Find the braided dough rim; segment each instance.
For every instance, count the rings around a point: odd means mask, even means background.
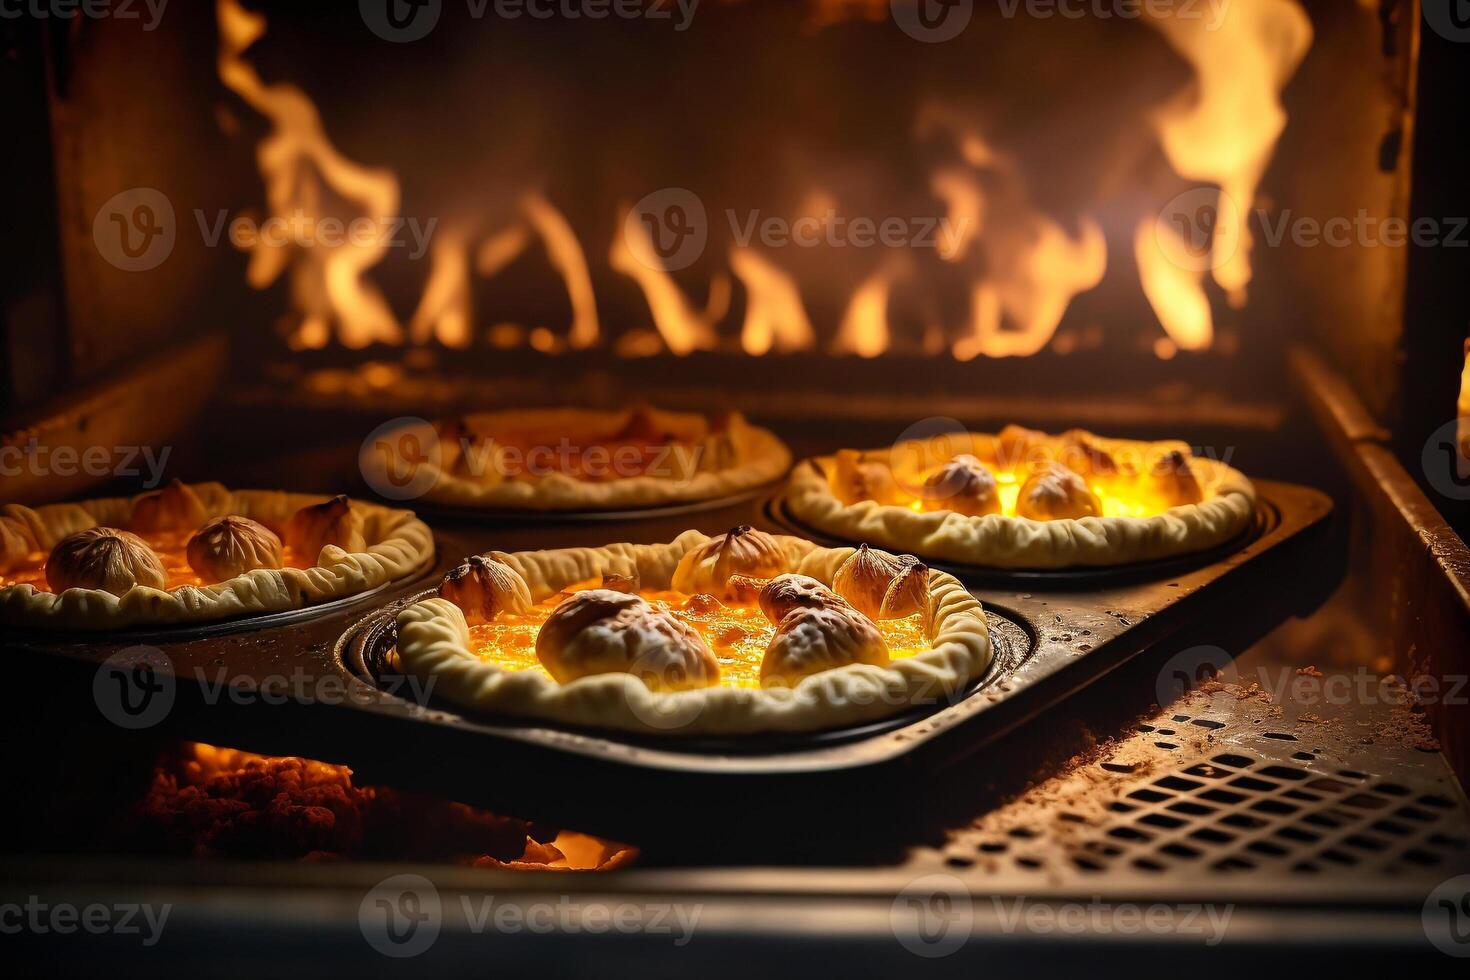
[[[507,479],[491,486],[444,470],[435,462],[420,463],[433,475],[433,482],[422,498],[436,504],[479,509],[518,509],[532,511],[586,510],[628,510],[642,507],[713,500],[772,483],[788,472],[793,458],[784,443],[770,430],[751,424],[737,413],[744,443],[738,465],[720,470],[697,473],[687,480],[648,476],[625,477],[602,482],[589,482],[557,472],[534,481]],[[632,410],[611,411],[563,408],[479,412],[469,415],[491,429],[542,428],[566,431],[616,432],[631,418]],[[704,414],[647,410],[654,419],[674,428],[708,424]],[[371,454],[364,462],[386,480],[387,460]]]
[[[409,605],[397,615],[399,666],[407,672],[432,680],[434,694],[461,707],[559,723],[670,737],[809,731],[852,726],[894,715],[917,705],[955,699],[987,670],[993,653],[983,606],[954,576],[931,570],[929,584],[933,610],[932,649],[883,667],[855,663],[807,677],[793,687],[751,690],[719,687],[681,692],[654,692],[634,675],[613,673],[584,677],[563,685],[532,671],[508,671],[479,659],[469,648],[469,631],[461,609],[448,600],[434,597]],[[667,589],[681,556],[710,539],[692,529],[663,545],[614,544],[599,548],[574,548],[495,555],[523,575],[537,603],[569,585],[607,574],[638,575],[645,589]],[[827,584],[853,548],[828,549],[798,538],[776,534],[791,569]],[[661,717],[675,718],[678,724],[660,724]]]
[[[1242,533],[1252,520],[1256,497],[1254,486],[1244,474],[1222,462],[1193,456],[1190,461],[1208,497],[1197,504],[1183,504],[1149,517],[1093,517],[1044,521],[1000,515],[973,517],[950,511],[916,512],[908,508],[869,500],[846,506],[835,496],[825,475],[836,465],[834,455],[805,459],[791,474],[784,501],[791,514],[815,530],[931,559],[1008,569],[1051,569],[1122,565],[1184,555],[1222,545]],[[1175,443],[1105,440],[1115,445],[1162,448]],[[885,460],[902,447],[865,451],[865,459]],[[993,440],[990,434],[966,433],[971,440]]]
[[[367,551],[350,553],[331,545],[322,548],[317,565],[310,568],[257,569],[210,586],[182,586],[170,592],[136,585],[120,598],[102,590],[75,588],[56,594],[25,584],[0,587],[0,624],[44,630],[111,630],[131,627],[195,623],[293,610],[366,592],[426,568],[434,560],[433,532],[411,512],[353,499],[352,509],[362,516]],[[61,538],[93,526],[127,527],[139,495],[42,506],[34,509],[18,505],[0,506],[0,513],[24,521],[47,553]],[[331,495],[303,494],[272,490],[231,490],[218,483],[190,484],[206,508],[207,519],[232,514],[251,518],[274,528],[281,528],[299,508],[329,500]]]

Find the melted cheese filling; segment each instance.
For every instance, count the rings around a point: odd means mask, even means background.
[[[646,591],[639,594],[654,606],[668,611],[700,632],[720,663],[720,686],[735,688],[759,688],[761,663],[776,628],[758,607],[739,607],[716,604],[708,611],[702,603],[691,607],[689,595],[670,591]],[[539,672],[550,677],[537,658],[535,647],[538,632],[560,600],[555,597],[520,615],[500,614],[494,622],[470,628],[471,650],[482,659],[506,670]],[[907,658],[930,649],[921,613],[904,618],[876,622],[893,660]]]

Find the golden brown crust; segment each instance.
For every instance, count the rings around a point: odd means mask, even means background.
[[[633,675],[614,673],[585,677],[563,684],[534,672],[505,670],[475,655],[462,610],[441,597],[410,604],[398,614],[398,661],[405,670],[435,681],[435,695],[468,708],[562,723],[672,736],[810,731],[862,723],[958,696],[987,669],[992,653],[982,605],[954,577],[933,571],[929,577],[931,608],[925,625],[932,649],[882,666],[856,662],[803,679],[792,687],[755,690],[716,687],[657,693]],[[624,544],[499,555],[527,581],[534,602],[542,602],[569,586],[611,575],[638,576],[645,590],[668,589],[680,560],[712,539],[690,530],[665,546]],[[811,578],[827,593],[837,568],[854,552],[850,548],[826,549],[800,539],[776,535],[786,571]]]
[[[330,545],[322,548],[317,566],[306,568],[261,568],[209,586],[183,586],[169,591],[138,585],[119,597],[101,589],[71,588],[56,594],[25,585],[0,586],[0,624],[30,629],[90,631],[196,623],[296,609],[365,592],[425,569],[433,560],[433,533],[410,512],[355,500],[351,508],[361,516],[365,546],[354,553]],[[99,526],[130,527],[138,498],[106,498],[34,508],[7,506],[0,513],[28,523],[41,549],[47,552],[70,533]],[[233,514],[255,520],[269,528],[283,528],[299,509],[323,503],[322,496],[263,490],[230,490],[215,482],[187,486],[205,507],[206,518]]]
[[[1002,568],[1037,569],[1116,565],[1171,557],[1222,545],[1246,531],[1255,509],[1255,488],[1242,473],[1216,460],[1186,455],[1189,448],[1175,441],[1151,442],[1111,439],[1077,431],[1056,437],[1010,425],[999,434],[955,433],[860,454],[870,464],[886,465],[906,478],[916,477],[909,460],[920,459],[935,467],[963,452],[974,456],[987,467],[1027,472],[1035,466],[1070,459],[1113,475],[1096,479],[1103,487],[1141,487],[1171,506],[1150,516],[1098,516],[1045,520],[991,514],[975,517],[947,509],[885,504],[875,500],[846,501],[842,484],[828,476],[836,471],[838,457],[819,457],[793,470],[784,502],[793,517],[822,532],[896,551],[906,551],[934,560]],[[1186,464],[1181,470],[1172,454],[1180,453]]]
[[[394,475],[408,466],[424,467],[425,500],[444,505],[469,508],[545,511],[566,510],[623,510],[716,499],[754,489],[778,480],[790,467],[791,455],[779,438],[733,411],[712,419],[703,415],[640,408],[620,411],[569,409],[532,409],[477,413],[438,423],[436,451],[426,460],[404,461],[396,455],[398,441],[390,435],[383,440],[390,453],[363,457],[365,473],[374,485],[398,485]],[[610,438],[629,430],[630,425],[644,425],[676,436],[651,472],[592,481],[564,472],[507,475],[503,449],[493,441],[494,437],[537,432],[554,444],[567,435]],[[470,461],[464,449],[468,439],[475,456]]]

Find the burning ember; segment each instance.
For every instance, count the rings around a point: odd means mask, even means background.
[[[989,90],[917,90],[908,109],[911,134],[896,175],[871,160],[835,160],[782,175],[794,184],[769,193],[785,204],[746,220],[722,201],[702,200],[682,188],[655,189],[635,205],[622,198],[596,201],[600,214],[578,223],[540,180],[494,190],[494,207],[465,200],[443,215],[428,247],[427,268],[411,309],[397,310],[378,279],[389,250],[387,231],[405,199],[399,173],[351,159],[338,148],[311,97],[292,83],[262,79],[251,49],[267,32],[266,19],[235,0],[218,0],[220,78],[271,127],[255,149],[270,214],[283,222],[362,221],[381,232],[330,247],[278,241],[249,242],[248,282],[258,290],[286,280],[294,313],[288,329],[291,347],[414,345],[529,347],[548,353],[606,346],[625,356],[735,349],[754,355],[813,350],[870,358],[895,349],[967,360],[1072,350],[1079,334],[1060,331],[1074,298],[1099,288],[1112,268],[1108,252],[1131,249],[1141,293],[1163,328],[1152,344],[1159,357],[1211,347],[1217,332],[1209,278],[1231,309],[1245,306],[1253,273],[1249,214],[1286,119],[1279,96],[1311,44],[1311,25],[1297,0],[1233,0],[1209,19],[1142,4],[1141,17],[1189,72],[1189,81],[1150,91],[1144,120],[1120,120],[1115,128],[1141,144],[1129,149],[1128,185],[1091,176],[1100,189],[1064,210],[996,120],[1010,108]],[[482,317],[474,302],[478,283],[510,277],[527,262],[538,263],[560,286],[570,316],[562,323],[521,323]],[[884,0],[813,0],[791,28],[807,38],[870,38],[871,32],[896,31]],[[908,214],[910,239],[878,249],[833,245],[864,209],[880,215]],[[709,239],[706,259],[686,274],[668,260],[662,236],[697,232]],[[821,242],[815,247],[778,247],[765,232],[743,237],[737,227],[764,229],[768,218]],[[780,134],[751,134],[773,159],[781,156]],[[633,307],[611,306],[607,297],[632,288]],[[913,170],[913,200],[900,200],[904,169]],[[728,215],[732,242],[716,227]]]
[[[350,768],[294,757],[269,757],[197,743],[184,743],[159,760],[146,796],[133,811],[133,838],[144,849],[202,856],[313,860],[367,858],[450,862],[478,867],[575,870],[602,870],[629,864],[637,856],[633,848],[569,831],[556,831],[461,804],[410,795],[386,788],[356,785]]]

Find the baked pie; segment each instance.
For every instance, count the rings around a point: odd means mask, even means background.
[[[635,544],[476,556],[448,574],[437,593],[398,612],[396,659],[400,669],[433,682],[434,695],[465,708],[580,726],[674,735],[812,731],[863,723],[958,696],[984,673],[991,660],[991,643],[982,606],[954,577],[928,569],[916,559],[867,549],[825,549],[802,539],[741,527],[713,537],[689,530],[667,545]]]
[[[1151,442],[1105,438],[1080,429],[1054,435],[1010,425],[997,434],[953,433],[870,451],[847,450],[806,461],[792,473],[785,502],[791,516],[817,531],[935,560],[1001,568],[1032,569],[1114,565],[1165,558],[1216,547],[1242,534],[1251,522],[1255,504],[1254,486],[1242,473],[1219,461],[1194,455],[1186,444],[1174,441]]]
[[[337,496],[328,498],[275,491],[231,490],[214,483],[190,485],[175,481],[164,488],[132,498],[111,498],[30,508],[17,505],[0,506],[0,624],[52,630],[98,630],[194,623],[290,610],[366,592],[426,568],[433,560],[432,532],[410,512]]]
[[[574,409],[542,409],[475,413],[439,421],[428,432],[416,425],[389,432],[364,447],[361,462],[370,484],[396,497],[404,486],[431,502],[459,507],[543,511],[574,510],[623,510],[717,499],[772,483],[788,471],[792,459],[785,445],[769,430],[752,425],[737,411],[711,416],[638,407],[616,412]]]

